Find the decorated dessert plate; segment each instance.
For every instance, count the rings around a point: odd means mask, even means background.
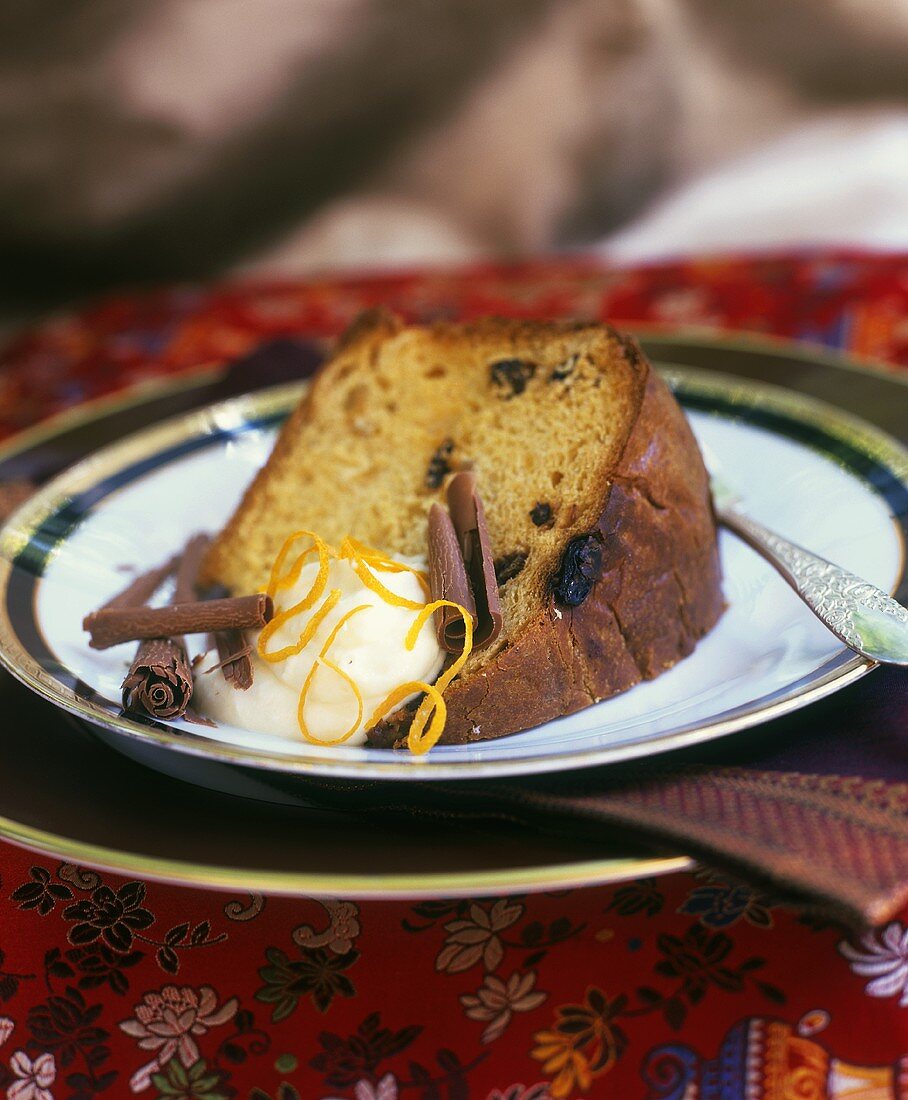
[[[599,704],[508,738],[468,745],[436,747],[424,757],[367,746],[309,746],[292,730],[284,737],[226,725],[155,721],[121,710],[121,687],[135,644],[92,651],[81,626],[83,617],[123,587],[127,568],[147,570],[180,549],[192,532],[223,527],[248,482],[267,458],[280,424],[299,398],[301,386],[294,383],[205,407],[125,438],[82,461],[46,485],[15,514],[0,535],[0,656],[16,677],[57,706],[83,719],[111,746],[161,771],[230,792],[294,802],[294,777],[391,779],[480,778],[567,770],[646,756],[727,735],[820,699],[868,672],[874,665],[851,652],[810,615],[771,567],[726,531],[719,537],[727,611],[691,655],[655,680]],[[904,599],[906,532],[908,528],[908,451],[873,426],[813,399],[774,387],[703,371],[668,366],[663,368],[710,462],[738,492],[751,515],[786,536]]]

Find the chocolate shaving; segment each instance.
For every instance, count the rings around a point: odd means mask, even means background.
[[[163,638],[231,629],[262,628],[273,616],[273,606],[270,597],[260,594],[224,599],[174,604],[159,608],[137,607],[110,608],[92,613],[83,620],[83,628],[91,634],[90,646],[101,650],[131,640]]]
[[[186,716],[193,689],[192,669],[181,637],[155,637],[142,640],[122,686],[123,709],[144,711],[158,719],[173,719]],[[208,543],[208,537],[199,535],[190,540],[182,555],[138,577],[100,610],[87,617],[83,625],[99,615],[116,616],[125,613],[144,613],[151,610],[143,606],[176,567],[177,571],[174,598],[192,594],[202,555]]]
[[[142,642],[122,685],[123,705],[126,710],[139,710],[161,719],[174,719],[183,716],[192,695],[192,673],[183,643],[170,638],[153,638]]]
[[[247,690],[252,686],[254,678],[254,668],[252,660],[252,647],[247,643],[244,634],[239,630],[216,631],[212,636],[213,644],[217,649],[220,660],[210,671],[221,668],[225,680],[238,690]],[[228,590],[223,585],[214,585],[202,594],[207,599],[219,598],[228,594]]]
[[[205,726],[211,728],[217,728],[217,723],[211,719],[203,715],[196,711],[191,707],[187,707],[182,716],[183,720],[189,723]]]
[[[174,604],[184,604],[194,602],[197,596],[196,585],[203,557],[211,541],[209,536],[204,534],[197,534],[188,541],[179,560],[172,602]]]
[[[447,497],[451,520],[459,541],[467,575],[474,595],[477,623],[474,635],[474,648],[489,644],[497,638],[502,628],[502,617],[498,585],[496,581],[490,540],[482,503],[476,488],[476,477],[472,471],[460,471],[452,477],[447,488]]]
[[[215,664],[204,670],[205,675],[221,669],[225,680],[239,690],[246,690],[252,685],[253,679],[251,656],[253,651],[241,631],[237,630],[218,631],[213,637],[220,660]]]
[[[464,607],[471,616],[475,633],[478,623],[475,602],[467,574],[459,540],[450,516],[442,506],[436,503],[432,505],[428,519],[428,557],[432,600],[450,600]],[[439,645],[449,652],[458,653],[463,649],[465,634],[465,624],[462,616],[455,608],[446,606],[437,610],[435,614],[436,631]]]

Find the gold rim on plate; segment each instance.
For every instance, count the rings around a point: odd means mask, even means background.
[[[618,857],[476,871],[378,874],[374,875],[252,869],[161,858],[75,840],[28,826],[0,816],[0,839],[37,853],[114,873],[180,885],[225,890],[236,889],[273,895],[333,897],[368,900],[401,900],[432,897],[462,897],[511,894],[607,884],[690,870],[696,862],[689,856]]]

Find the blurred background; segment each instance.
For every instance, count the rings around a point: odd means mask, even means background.
[[[826,243],[908,249],[908,0],[67,0],[4,0],[0,13],[0,313],[8,322],[114,288],[225,276],[276,275],[593,249],[622,263],[682,254]]]

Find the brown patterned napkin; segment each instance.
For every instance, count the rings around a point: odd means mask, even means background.
[[[908,900],[908,677],[903,670],[879,670],[827,700],[794,714],[696,750],[655,757],[642,763],[495,782],[311,785],[311,801],[320,806],[394,818],[516,822],[535,832],[551,832],[589,840],[623,833],[649,842],[663,852],[690,854],[788,899],[857,925],[886,923]]]

